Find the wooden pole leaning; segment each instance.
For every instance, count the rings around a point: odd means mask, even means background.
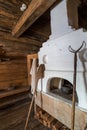
[[[69,48],[68,48],[70,52],[74,53],[74,68],[73,81],[73,90],[72,103],[72,107],[71,120],[71,130],[74,130],[75,122],[75,103],[76,101],[75,97],[76,89],[76,85],[77,71],[77,53],[79,53],[79,52],[82,48],[85,43],[84,40],[82,44],[77,50],[72,49],[71,45],[70,47],[69,45]]]
[[[26,120],[26,121],[25,125],[24,130],[27,130],[28,123],[30,116],[30,115],[32,108],[35,97],[37,88],[38,80],[44,77],[44,72],[45,68],[44,64],[41,64],[38,69],[36,75],[36,83],[33,95],[29,108],[28,113]]]

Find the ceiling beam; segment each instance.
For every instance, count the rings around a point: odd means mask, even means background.
[[[10,35],[12,34],[4,32],[0,31],[0,39],[5,39],[7,41],[12,41],[13,44],[14,42],[17,43],[24,44],[22,43],[29,45],[33,46],[33,45],[40,48],[42,44],[43,43],[34,39],[36,38],[29,38],[25,36],[23,37],[17,38]],[[1,46],[1,42],[0,44]],[[33,37],[34,37],[34,36],[33,35]]]
[[[18,37],[22,34],[24,33],[22,32],[24,32],[38,19],[48,8],[52,6],[53,3],[57,1],[58,0],[32,0],[25,12],[23,14],[18,21],[12,31],[12,35]]]

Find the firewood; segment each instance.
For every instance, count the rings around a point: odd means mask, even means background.
[[[62,125],[59,121],[56,121],[52,126],[52,130],[59,130]]]
[[[43,124],[44,126],[48,126],[48,122],[45,120],[43,120]]]
[[[64,125],[59,129],[62,130],[70,130],[65,126]]]
[[[40,117],[40,113],[41,109],[38,107],[36,107],[35,115],[37,119],[38,118]]]
[[[43,116],[45,113],[45,111],[41,109],[39,111],[40,118],[43,118]]]
[[[48,121],[48,127],[51,128],[52,124],[52,123],[54,120],[55,119],[51,116],[49,116]]]
[[[42,116],[43,120],[46,120],[47,122],[49,115],[49,114],[45,112],[45,113],[42,114],[43,118]]]
[[[37,111],[35,114],[35,118],[38,119],[39,117],[39,113]]]

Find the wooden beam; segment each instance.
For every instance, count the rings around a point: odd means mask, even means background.
[[[27,63],[28,75],[28,85],[31,85],[31,77],[30,73],[32,62],[31,64],[31,60],[36,59],[38,59],[38,54],[29,54],[31,55],[27,55]]]
[[[24,36],[19,38],[13,37],[12,37],[10,33],[1,32],[0,30],[0,47],[1,45],[0,50],[0,57],[1,59],[8,58],[12,59],[21,58],[26,58],[27,54],[37,53],[38,52],[40,47],[41,47],[42,43],[41,41],[37,41],[37,39],[33,38],[30,37],[30,38]]]
[[[53,3],[57,1],[58,0],[32,0],[28,7],[21,17],[20,18],[15,26],[12,31],[12,35],[18,37],[22,34],[23,34],[23,32],[29,28],[43,13],[50,7],[51,7]]]
[[[42,45],[43,44],[39,41],[35,40],[35,38],[29,38],[25,36],[18,38],[12,37],[10,33],[8,33],[0,31],[0,40],[1,42],[1,38],[6,40],[7,41],[11,41],[16,43],[20,43],[21,44],[22,43],[30,45],[34,45],[38,47],[41,47]],[[4,45],[2,44],[0,44],[0,45]]]
[[[80,0],[67,0],[67,7],[68,21],[69,25],[73,28],[78,29],[79,27],[78,14],[78,7],[81,3]],[[74,7],[74,11],[73,9]],[[72,3],[72,1],[73,1],[73,2]]]

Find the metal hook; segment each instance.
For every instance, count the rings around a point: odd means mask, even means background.
[[[86,42],[84,41],[83,41],[81,46],[76,50],[74,50],[70,45],[68,48],[69,51],[73,53],[76,53],[80,51],[83,47],[84,46],[85,47],[86,46]]]

